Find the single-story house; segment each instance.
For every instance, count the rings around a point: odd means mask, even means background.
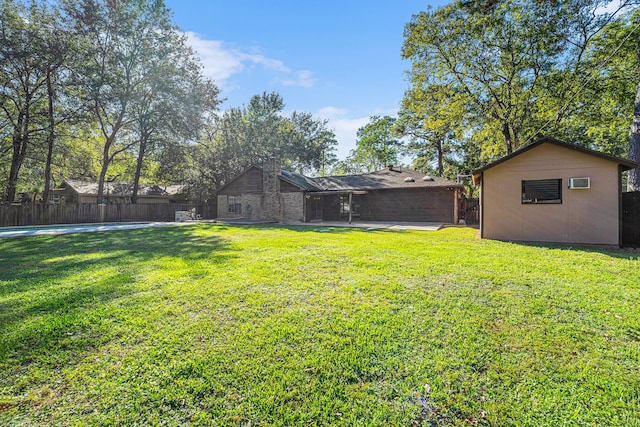
[[[86,203],[97,204],[98,182],[91,181],[67,179],[63,181],[59,187],[50,191],[50,202],[55,203]],[[137,204],[146,204],[181,203],[186,199],[185,192],[186,186],[182,185],[172,185],[164,186],[152,184],[139,184]],[[104,182],[104,198],[108,204],[124,204],[131,203],[131,196],[133,192],[133,184],[125,183]]]
[[[511,241],[521,241],[576,244],[621,245],[622,221],[622,172],[637,167],[633,162],[551,138],[543,138],[473,172],[474,184],[480,187],[480,230],[483,238]]]
[[[242,218],[253,221],[264,222],[356,221],[370,221],[427,222],[458,223],[460,200],[464,193],[464,185],[405,168],[392,166],[376,172],[366,174],[312,178],[280,169],[280,161],[272,159],[260,166],[253,165],[217,191],[218,218]]]

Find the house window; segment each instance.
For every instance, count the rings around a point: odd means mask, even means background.
[[[228,213],[241,214],[242,209],[242,205],[241,196],[233,196],[229,195],[227,197]]]
[[[562,202],[561,179],[545,179],[541,180],[522,180],[522,204],[561,204]]]

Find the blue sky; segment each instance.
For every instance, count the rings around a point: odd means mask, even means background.
[[[260,1],[256,0],[164,0],[174,14],[174,22],[188,34],[190,42],[202,59],[206,74],[213,79],[226,99],[220,109],[246,105],[252,96],[266,91],[280,93],[286,104],[286,111],[304,111],[329,120],[329,126],[335,131],[339,144],[337,152],[339,158],[344,158],[355,145],[357,129],[367,123],[370,116],[396,114],[407,84],[404,74],[410,64],[400,58],[404,27],[414,13],[427,9],[429,4],[436,7],[444,3],[439,0],[429,2],[413,0],[327,0],[323,1],[283,0]]]

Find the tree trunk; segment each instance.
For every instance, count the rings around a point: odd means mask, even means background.
[[[13,133],[13,151],[5,201],[10,202],[15,201],[19,172],[25,158],[29,141],[28,139],[29,121],[30,121],[29,108],[31,104],[31,97],[27,94],[25,101],[26,108],[24,113],[19,114],[16,126]]]
[[[108,168],[110,162],[109,151],[111,144],[111,138],[108,138],[103,149],[103,158],[101,170],[99,176],[97,196],[97,204],[101,204],[104,200],[104,187],[105,179]]]
[[[509,126],[506,122],[503,125],[503,135],[505,140],[506,154],[509,155],[513,152],[513,140]]]
[[[629,146],[629,159],[640,164],[640,82],[639,80],[636,90],[636,94],[634,106],[634,115],[631,127],[631,134]],[[640,168],[635,168],[637,169],[630,170],[628,174],[627,189],[629,191],[640,191]],[[640,38],[639,36],[638,45],[638,49],[637,53],[639,64],[640,66]]]
[[[139,150],[134,179],[131,201],[132,205],[137,203],[139,186],[139,181],[140,179],[142,166],[147,146],[146,137],[142,136],[140,141],[140,145]]]
[[[5,199],[6,202],[11,202],[15,201],[17,183],[19,174],[19,171],[23,161],[23,157],[21,155],[23,143],[22,141],[23,137],[20,130],[15,130],[13,138],[13,151],[10,170]]]
[[[55,137],[54,107],[53,101],[54,93],[53,85],[51,79],[51,70],[48,70],[46,80],[48,100],[48,117],[49,121],[48,144],[47,158],[45,168],[45,181],[43,195],[43,202],[48,203],[51,181],[51,168]]]
[[[443,159],[443,138],[440,138],[437,143],[437,150],[438,172],[438,176],[442,177],[443,175],[444,170]]]

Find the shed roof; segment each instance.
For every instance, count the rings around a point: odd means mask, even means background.
[[[638,164],[626,159],[621,158],[580,146],[549,137],[544,137],[537,140],[532,143],[520,148],[512,153],[486,165],[472,172],[474,184],[479,185],[481,176],[484,171],[494,167],[543,144],[548,143],[600,158],[619,164],[624,170],[632,169],[638,167]]]

